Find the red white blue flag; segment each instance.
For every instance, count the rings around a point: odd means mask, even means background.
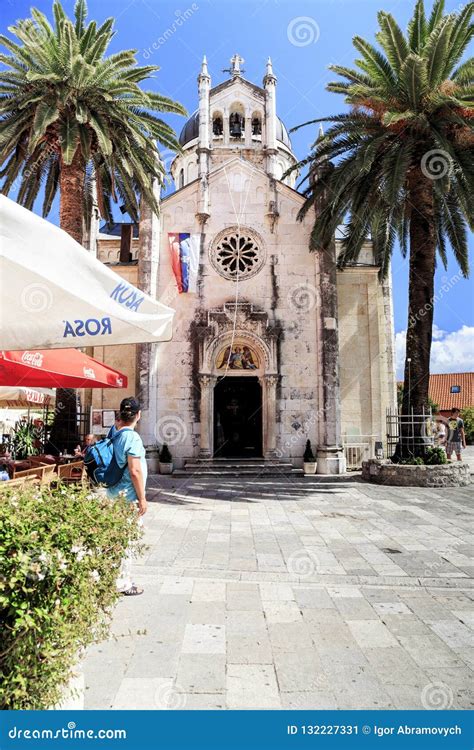
[[[175,277],[179,293],[195,293],[197,290],[197,283],[199,260],[200,236],[199,234],[192,235],[188,233],[168,233],[168,239],[173,273]]]

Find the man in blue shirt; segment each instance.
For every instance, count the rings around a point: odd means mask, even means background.
[[[107,489],[108,496],[114,498],[120,494],[124,496],[127,501],[135,503],[140,517],[144,516],[147,511],[147,503],[145,493],[147,474],[147,466],[145,456],[145,449],[141,437],[135,430],[141,414],[139,401],[131,396],[122,400],[120,406],[118,419],[109,432],[109,437],[115,436],[113,445],[115,458],[120,468],[125,467],[122,477],[116,485]],[[131,567],[132,557],[127,553],[122,565],[117,585],[122,594],[129,596],[135,596],[143,593],[143,589],[138,588],[131,580]]]

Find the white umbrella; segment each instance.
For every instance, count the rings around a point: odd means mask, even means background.
[[[2,386],[0,389],[0,407],[20,408],[27,407],[29,408],[40,407],[53,404],[55,400],[55,390],[44,388],[32,388],[13,386]]]
[[[82,347],[166,341],[172,338],[173,310],[141,292],[95,258],[65,232],[4,196],[0,196],[0,349],[13,350]]]

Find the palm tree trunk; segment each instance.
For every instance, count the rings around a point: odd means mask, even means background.
[[[70,165],[62,164],[60,174],[60,227],[78,242],[82,245],[83,233],[83,209],[85,169],[80,149],[78,149]],[[56,454],[64,450],[71,454],[80,441],[77,425],[76,392],[72,389],[64,389],[58,388],[56,392],[56,403],[55,414],[48,445],[48,452]]]
[[[428,408],[428,400],[431,344],[432,340],[436,238],[432,181],[423,174],[421,168],[417,167],[410,176],[409,185],[409,197],[411,214],[410,225],[409,295],[408,318],[402,411],[402,415],[421,414]],[[420,438],[422,424],[415,425],[415,450],[402,450],[402,454],[414,453],[418,455],[424,452]]]
[[[60,226],[65,231],[79,243],[82,244],[83,236],[83,208],[85,168],[80,149],[77,149],[76,153],[70,165],[62,164],[60,172]]]

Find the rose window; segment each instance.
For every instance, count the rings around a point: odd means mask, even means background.
[[[215,269],[225,278],[235,281],[247,278],[257,273],[261,269],[264,259],[260,244],[252,232],[241,231],[229,231],[219,236],[211,254],[211,260]]]

